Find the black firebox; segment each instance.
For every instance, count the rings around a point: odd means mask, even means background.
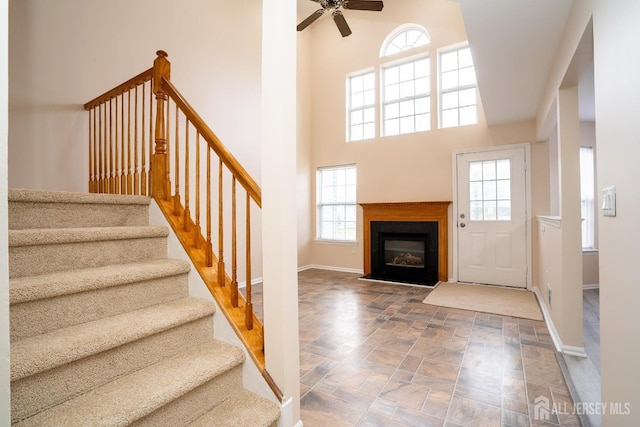
[[[370,226],[371,234],[371,271],[370,278],[384,280],[423,285],[432,285],[438,283],[438,222],[372,221]]]

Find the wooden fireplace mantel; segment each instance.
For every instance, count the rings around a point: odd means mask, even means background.
[[[371,248],[371,221],[413,221],[438,222],[438,279],[445,282],[448,280],[448,208],[451,202],[447,201],[438,201],[436,202],[412,202],[390,203],[360,203],[363,209],[363,217],[364,229],[363,233],[364,251],[364,274],[367,275],[371,273],[371,262],[370,258]]]

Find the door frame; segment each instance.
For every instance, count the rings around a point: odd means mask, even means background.
[[[459,265],[458,252],[458,180],[457,159],[458,155],[465,154],[482,153],[521,148],[524,149],[525,177],[525,200],[526,222],[525,226],[526,252],[526,290],[532,290],[532,233],[531,226],[532,222],[531,195],[531,143],[520,143],[518,144],[505,145],[486,147],[481,147],[470,149],[456,150],[452,152],[453,190],[452,217],[451,225],[452,229],[452,275],[453,282],[457,282],[459,277],[458,270]]]

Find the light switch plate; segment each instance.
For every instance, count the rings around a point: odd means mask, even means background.
[[[603,216],[614,217],[616,216],[616,186],[611,186],[609,187],[603,188],[602,193],[602,206]]]

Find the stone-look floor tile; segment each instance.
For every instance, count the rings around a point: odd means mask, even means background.
[[[502,376],[501,372],[497,375],[481,372],[462,367],[460,371],[457,384],[463,386],[498,395],[501,395],[502,391]]]
[[[502,415],[500,408],[454,395],[446,420],[465,426],[477,426],[500,427]]]
[[[355,426],[368,408],[347,402],[343,400],[333,396],[311,390],[301,399],[301,420],[306,427],[345,426]]]
[[[367,356],[366,360],[370,360],[373,361],[396,368],[402,363],[405,358],[406,353],[400,352],[393,350],[377,347]]]
[[[431,390],[428,395],[426,400],[422,408],[422,412],[433,416],[440,419],[445,419],[450,402],[452,397],[451,393],[440,391],[435,390]]]
[[[444,424],[444,420],[417,410],[410,408],[402,407],[398,407],[394,415],[394,419],[404,423],[408,426],[433,427],[442,427]]]
[[[523,414],[518,412],[514,412],[503,408],[502,413],[502,427],[529,427],[530,421],[528,415]]]
[[[407,427],[407,424],[394,420],[389,417],[369,411],[365,414],[357,425],[359,427]]]
[[[385,400],[397,403],[400,406],[416,409],[421,409],[429,392],[428,388],[417,384],[391,379],[383,389],[380,395]]]
[[[483,403],[498,407],[501,407],[503,399],[501,395],[492,393],[482,390],[458,384],[455,389],[454,395],[466,398]]]
[[[412,380],[412,383],[422,385],[428,388],[433,391],[441,391],[449,393],[453,393],[455,386],[455,381],[446,381],[439,379],[426,376],[419,374],[415,374]]]
[[[459,366],[443,362],[424,359],[417,371],[418,374],[449,382],[454,382],[458,374]]]
[[[392,417],[396,410],[399,405],[395,402],[388,401],[380,397],[378,397],[372,404],[370,407],[370,411],[379,414]]]
[[[527,382],[558,389],[560,390],[566,387],[566,384],[563,376],[558,364],[546,363],[531,359],[525,358],[523,359],[525,375]]]

